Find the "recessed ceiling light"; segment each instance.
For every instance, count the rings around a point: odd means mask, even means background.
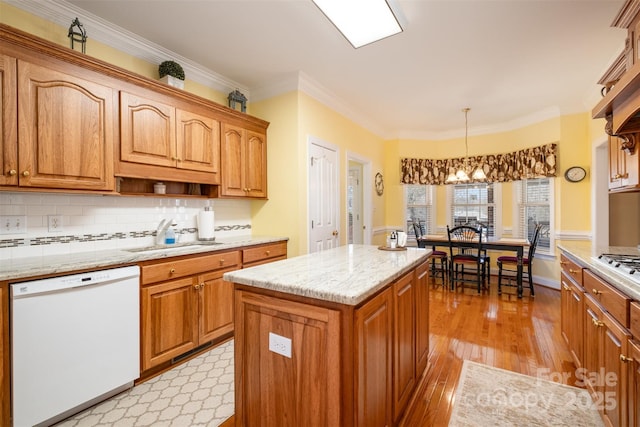
[[[401,32],[403,31],[387,0],[312,0],[316,5],[338,29],[349,42],[356,48],[363,46]]]

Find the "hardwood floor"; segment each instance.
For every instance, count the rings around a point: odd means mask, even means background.
[[[451,413],[456,386],[465,359],[528,375],[557,381],[566,377],[565,384],[575,385],[575,367],[560,331],[560,292],[540,286],[535,286],[535,298],[530,298],[527,289],[521,301],[517,299],[514,288],[503,289],[503,295],[497,296],[497,285],[492,283],[490,291],[479,295],[472,289],[459,290],[454,292],[445,290],[439,285],[433,285],[430,294],[430,346],[429,365],[415,400],[406,413],[403,426],[446,426]]]

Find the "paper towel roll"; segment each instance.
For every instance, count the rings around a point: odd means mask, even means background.
[[[198,212],[198,236],[199,240],[214,240],[214,210],[205,210]]]

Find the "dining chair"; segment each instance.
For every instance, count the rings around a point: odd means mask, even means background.
[[[482,229],[464,225],[451,228],[447,227],[450,256],[449,276],[452,290],[456,289],[458,282],[463,288],[466,283],[476,283],[478,293],[480,293],[485,284],[484,267],[484,259],[482,256]],[[457,243],[461,242],[471,244],[461,248]],[[465,267],[475,269],[475,273],[471,270],[465,270]],[[469,278],[470,274],[474,277]]]
[[[483,275],[483,282],[486,278],[487,282],[490,282],[491,275],[490,272],[491,260],[490,256],[487,252],[486,248],[483,248],[481,254],[483,258],[483,268],[484,266]],[[489,228],[487,223],[481,222],[477,220],[472,220],[463,225],[465,225],[482,229],[485,242],[489,239]]]
[[[513,256],[501,256],[497,258],[498,272],[498,294],[502,294],[502,286],[517,287],[517,257]],[[535,253],[544,226],[541,224],[537,224],[535,228],[534,235],[528,250],[528,255],[522,259],[522,281],[526,277],[529,283],[530,295],[535,296],[534,291],[532,275],[532,266]],[[507,278],[507,283],[502,283],[503,278]],[[506,271],[507,275],[504,274]]]
[[[429,258],[431,262],[431,276],[435,281],[439,276],[441,279],[443,288],[447,287],[449,273],[448,268],[448,257],[447,252],[433,249]],[[419,223],[413,222],[413,226],[418,246],[423,248],[427,246],[420,242],[420,237],[424,236],[425,233],[423,228]]]

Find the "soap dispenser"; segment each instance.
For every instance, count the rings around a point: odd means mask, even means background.
[[[176,242],[175,236],[175,232],[171,226],[169,229],[167,229],[165,236],[165,244],[175,244]]]

